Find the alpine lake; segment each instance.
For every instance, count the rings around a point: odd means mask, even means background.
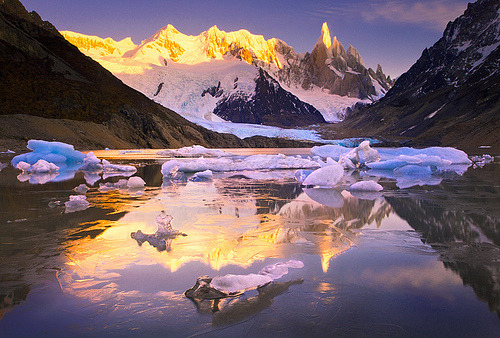
[[[77,193],[72,189],[87,182],[83,172],[64,180],[35,184],[17,179],[20,171],[9,165],[0,171],[0,337],[34,336],[203,336],[275,336],[409,336],[498,337],[500,330],[500,163],[498,159],[481,167],[470,166],[463,175],[449,175],[433,185],[417,185],[400,190],[392,178],[379,178],[384,191],[373,194],[352,194],[343,186],[333,189],[306,189],[294,177],[295,170],[261,170],[253,172],[215,172],[212,180],[205,182],[164,182],[160,166],[169,159],[157,155],[155,149],[134,152],[98,151],[93,153],[114,163],[135,165],[146,184],[145,189],[99,189],[99,182],[117,182],[121,177],[110,177],[93,184],[85,194],[91,207],[81,211],[66,212],[64,202]],[[237,296],[219,299],[189,299],[183,293],[193,287],[199,276],[249,275],[257,273],[267,265],[292,260],[303,261],[303,268],[291,268],[282,278]],[[187,235],[168,239],[160,245],[134,239],[130,234],[139,231],[149,235],[157,230],[156,219],[161,214],[172,215],[171,227]],[[258,153],[308,156],[310,149],[228,149],[238,157]],[[1,153],[0,162],[8,163],[13,156]],[[355,178],[366,173],[355,170],[348,175]]]

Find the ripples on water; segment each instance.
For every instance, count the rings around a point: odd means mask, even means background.
[[[237,173],[216,174],[213,181],[164,185],[157,160],[148,160],[148,154],[121,154],[114,158],[138,166],[138,174],[148,184],[141,194],[117,190],[100,193],[95,185],[85,194],[92,207],[75,213],[64,213],[64,202],[75,193],[72,189],[85,181],[82,173],[71,180],[38,185],[16,180],[18,171],[9,166],[0,172],[0,253],[2,260],[0,271],[0,331],[8,335],[193,335],[285,335],[289,336],[332,335],[496,335],[500,327],[500,222],[498,164],[490,164],[481,169],[469,169],[464,176],[444,180],[440,185],[400,189],[390,179],[380,180],[385,189],[380,196],[354,196],[341,189],[303,189],[290,172],[272,172],[273,179],[248,179]],[[290,270],[289,274],[262,289],[248,292],[241,297],[193,302],[182,295],[200,275],[255,274],[264,266],[292,258],[303,261],[305,268]],[[162,211],[173,216],[172,227],[188,235],[168,240],[165,247],[159,248],[131,239],[131,232],[155,233],[155,219]],[[264,170],[259,177],[271,176]]]

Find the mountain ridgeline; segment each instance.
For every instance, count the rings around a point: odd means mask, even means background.
[[[377,103],[359,108],[353,112],[337,127],[352,130],[356,130],[364,135],[382,135],[399,139],[411,139],[415,144],[457,146],[465,149],[474,146],[487,145],[500,150],[500,2],[496,0],[480,0],[469,4],[464,14],[448,24],[441,38],[431,47],[423,51],[421,56],[407,72],[400,76],[388,93]]]
[[[227,121],[286,126],[301,126],[328,121],[340,121],[347,109],[360,100],[372,101],[381,96],[392,86],[393,81],[384,74],[380,65],[376,70],[366,69],[359,53],[351,46],[346,50],[336,38],[331,39],[327,23],[322,26],[321,35],[311,53],[299,54],[283,41],[275,38],[265,40],[263,36],[252,34],[245,30],[225,32],[214,26],[196,36],[184,35],[171,25],[166,26],[138,45],[134,45],[129,38],[117,42],[109,38],[104,39],[67,31],[61,32],[65,38],[79,48],[82,52],[96,60],[126,83],[158,102],[184,115],[192,115],[199,111],[198,117],[207,118],[207,111]],[[175,88],[164,87],[168,82],[185,88],[188,93],[182,97],[174,95]],[[203,93],[209,93],[212,87],[218,87],[216,100],[209,104]],[[181,76],[172,76],[178,67],[184,67]],[[239,87],[232,84],[236,78],[247,84]],[[246,66],[234,67],[235,59]],[[204,87],[198,85],[209,80],[213,81]],[[325,108],[322,101],[333,101]],[[189,71],[190,83],[184,82]],[[224,78],[231,72],[231,77]],[[143,71],[137,72],[138,67]]]
[[[3,146],[15,149],[24,148],[28,139],[35,138],[50,140],[55,139],[73,144],[80,148],[131,148],[135,147],[152,148],[174,148],[195,144],[216,147],[267,146],[284,146],[278,142],[262,138],[254,142],[250,140],[244,141],[232,135],[215,133],[188,121],[176,113],[154,102],[139,92],[127,86],[99,64],[83,54],[65,39],[49,22],[43,21],[36,12],[28,13],[18,0],[0,0],[0,141]]]

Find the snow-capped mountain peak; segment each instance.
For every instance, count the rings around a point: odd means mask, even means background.
[[[327,48],[325,49],[330,49],[330,48],[332,44],[332,39],[331,39],[329,30],[328,26],[326,22],[324,22],[322,26],[321,33],[321,34],[317,43],[323,43],[323,45]]]

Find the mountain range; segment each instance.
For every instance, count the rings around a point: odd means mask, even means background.
[[[496,0],[479,0],[469,4],[463,15],[448,24],[441,38],[431,47],[425,49],[415,64],[405,73],[400,76],[387,94],[376,103],[356,109],[338,126],[333,126],[336,133],[341,130],[354,131],[364,136],[373,135],[380,135],[397,140],[411,140],[414,144],[431,145],[449,145],[467,149],[473,146],[487,146],[500,150],[500,2]]]
[[[127,86],[96,62],[83,54],[63,37],[51,23],[42,20],[36,12],[29,13],[18,0],[0,0],[0,141],[2,147],[19,150],[25,148],[27,140],[34,138],[67,142],[84,149],[113,148],[174,148],[195,144],[214,147],[251,147],[298,145],[292,141],[257,138],[243,140],[233,135],[216,133],[188,121],[173,111],[154,102],[139,92]]]
[[[383,95],[394,82],[384,74],[380,65],[374,70],[365,68],[362,58],[353,46],[349,46],[346,51],[336,37],[331,38],[328,26],[324,23],[318,40],[311,53],[296,53],[291,46],[276,38],[265,40],[263,36],[252,34],[246,30],[226,32],[214,26],[196,36],[184,35],[171,25],[162,28],[149,38],[136,45],[129,38],[117,41],[66,31],[60,33],[87,55],[93,58],[127,84],[163,105],[176,111],[191,120],[203,119],[285,126],[301,126],[328,121],[338,121],[342,119],[347,109],[362,100],[368,103]],[[176,89],[181,87],[184,91],[178,94]]]

